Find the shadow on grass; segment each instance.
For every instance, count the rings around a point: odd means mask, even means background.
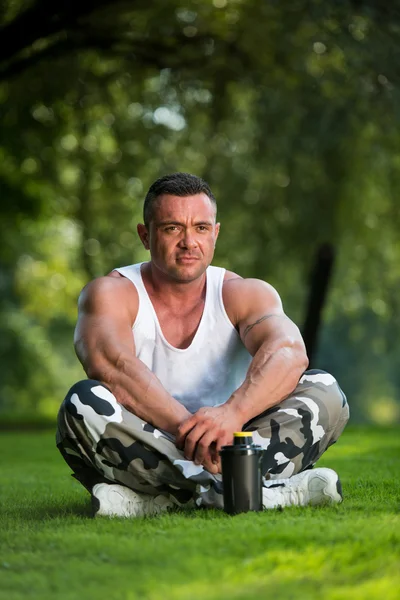
[[[29,504],[16,504],[3,511],[3,517],[28,522],[42,522],[66,518],[77,517],[83,519],[93,520],[93,511],[89,495],[86,495],[83,500],[75,500],[67,499],[64,503],[59,498],[55,498],[43,501],[37,500]],[[189,519],[214,520],[220,518],[232,519],[233,518],[222,510],[206,508],[197,508],[187,509],[178,507],[172,511],[168,513],[169,517],[173,517]]]
[[[71,502],[62,503],[58,501],[45,500],[42,503],[38,501],[29,505],[16,505],[3,512],[3,517],[28,522],[43,522],[51,520],[57,520],[63,518],[77,517],[87,519],[93,519],[92,509],[90,501],[84,503],[75,501]]]

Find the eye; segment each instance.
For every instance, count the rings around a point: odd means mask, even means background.
[[[164,231],[169,232],[173,232],[177,230],[178,228],[176,226],[172,225],[167,227],[164,229]]]
[[[209,229],[205,226],[203,225],[199,225],[201,226],[198,226],[198,230],[202,232],[206,231]]]

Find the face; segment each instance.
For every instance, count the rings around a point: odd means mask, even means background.
[[[216,215],[214,206],[206,194],[201,193],[192,196],[182,197],[171,195],[160,196],[153,205],[153,216],[148,228],[143,225],[138,225],[138,232],[145,248],[150,250],[152,265],[166,276],[180,282],[190,282],[201,276],[212,261],[216,241],[219,231],[219,223],[215,222]]]

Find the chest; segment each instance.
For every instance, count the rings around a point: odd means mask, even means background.
[[[188,348],[192,342],[199,327],[202,317],[204,309],[204,300],[191,307],[182,307],[179,311],[171,309],[153,299],[152,303],[162,332],[168,343],[177,348],[182,349]]]

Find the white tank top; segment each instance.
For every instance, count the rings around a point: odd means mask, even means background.
[[[141,274],[141,263],[132,265],[115,269],[135,285],[139,298],[138,314],[132,328],[136,350],[136,355],[158,378],[166,390],[192,413],[204,406],[214,406],[225,403],[233,392],[243,383],[252,357],[245,348],[236,330],[229,319],[224,307],[222,296],[222,287],[226,269],[212,266],[208,267],[206,273],[207,280],[205,306],[199,326],[189,347],[185,349],[174,348],[164,337],[154,308],[143,282]]]

